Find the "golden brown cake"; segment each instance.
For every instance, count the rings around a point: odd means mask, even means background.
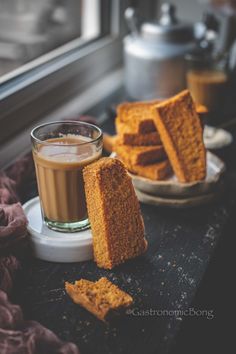
[[[118,310],[130,306],[133,302],[132,297],[120,289],[106,278],[102,276],[98,281],[94,282],[83,279],[76,281],[74,285],[66,281],[65,286],[66,291],[73,301],[74,303],[79,304],[93,314],[99,319],[105,321],[108,315],[111,311]]]
[[[153,114],[151,107],[156,104],[160,102],[159,100],[151,100],[153,101],[135,102],[125,102],[121,104],[117,107],[117,112],[116,127],[118,133],[122,133],[122,131],[125,127],[129,126],[132,132],[138,134],[144,134],[156,131],[155,123],[154,125],[152,114]],[[127,123],[123,125],[119,123]]]
[[[117,109],[117,117],[115,121],[116,129],[118,134],[130,133],[137,134],[145,134],[157,131],[156,130],[156,126],[153,119],[153,112],[152,107],[164,101],[158,100],[151,100],[153,101],[137,102],[125,102],[119,105]],[[200,119],[205,118],[208,112],[207,108],[203,105],[196,103],[196,110],[199,115]]]
[[[144,236],[144,225],[138,201],[130,178],[123,164],[118,159],[110,158],[103,158],[89,165],[84,168],[83,173],[88,214],[92,229],[94,257],[96,262],[99,267],[110,269],[119,264],[124,262],[128,259],[133,258],[143,253],[147,247],[147,242]]]
[[[200,119],[201,125],[203,130],[205,122],[208,116],[209,112],[206,106],[204,105],[203,105],[196,103],[195,106],[196,106],[196,110]]]
[[[172,169],[170,164],[168,160],[163,160],[165,161],[158,162],[143,166],[141,165],[135,165],[131,164],[123,158],[122,161],[125,165],[128,170],[132,173],[152,180],[164,180],[169,177],[172,173]]]
[[[196,109],[196,110],[199,115],[208,113],[208,110],[206,106],[198,103],[195,103]]]
[[[155,132],[153,132],[145,134],[126,133],[122,133],[118,134],[117,143],[120,144],[135,146],[145,146],[160,145],[161,143],[161,141],[159,133]]]
[[[203,133],[199,117],[196,111],[195,105],[188,90],[186,90],[158,105],[154,108],[155,114],[155,122],[156,126],[173,169],[177,177],[180,182],[189,182],[203,180],[206,175],[206,153],[203,140]]]
[[[114,146],[116,145],[117,141],[117,135],[113,135],[113,136],[106,133],[103,133],[103,147],[106,151],[110,153],[114,150]]]
[[[121,160],[128,161],[129,164],[134,165],[146,165],[162,160],[166,159],[166,154],[163,145],[149,146],[137,146],[119,145],[114,146],[114,150],[121,159]]]
[[[152,132],[156,132],[156,128],[154,122],[152,118],[147,118],[137,119],[133,121],[132,120],[122,121],[118,115],[115,120],[115,122],[116,130],[118,134],[126,133],[143,134],[147,134]]]

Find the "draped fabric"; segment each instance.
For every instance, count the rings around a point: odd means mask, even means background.
[[[11,304],[8,300],[7,295],[4,291],[0,290],[0,353],[15,354],[35,354],[33,353],[42,354],[48,353],[53,354],[75,354],[79,353],[75,345],[71,343],[65,343],[59,340],[57,336],[53,332],[34,321],[25,321],[20,306]]]
[[[21,266],[20,258],[27,248],[27,220],[25,216],[19,200],[26,184],[34,175],[34,169],[31,155],[27,155],[18,161],[10,168],[5,173],[0,171],[0,353],[11,354],[43,354],[47,353],[54,354],[79,354],[78,348],[74,344],[62,342],[53,332],[34,321],[25,321],[20,306],[11,303],[9,299],[17,274]]]

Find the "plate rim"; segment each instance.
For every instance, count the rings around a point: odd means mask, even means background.
[[[220,170],[213,176],[209,177],[208,181],[207,179],[203,180],[191,182],[179,182],[178,180],[174,181],[166,180],[156,181],[149,179],[148,178],[136,175],[128,171],[128,173],[131,177],[132,179],[147,183],[150,185],[155,186],[175,186],[183,188],[189,188],[206,184],[206,183],[211,184],[215,184],[225,172],[226,170],[226,166],[223,160],[213,153],[208,150],[207,151],[206,157],[207,155],[206,162],[208,158],[209,158],[217,160],[221,166]],[[111,153],[110,157],[117,157],[116,151]]]
[[[135,188],[135,191],[139,202],[144,204],[157,206],[169,208],[178,208],[180,209],[196,207],[202,205],[207,204],[217,199],[221,194],[223,190],[223,189],[219,191],[216,193],[208,193],[204,195],[199,195],[191,197],[186,197],[182,199],[181,198],[177,199],[154,195],[149,194]],[[145,200],[147,201],[140,200],[140,197],[146,197],[152,199],[149,201]]]
[[[160,185],[167,186],[171,184],[172,186],[175,185],[179,187],[190,187],[188,188],[198,185],[202,185],[206,183],[216,183],[219,179],[224,173],[226,169],[225,162],[216,155],[209,151],[207,151],[207,155],[212,157],[213,159],[217,159],[222,167],[221,168],[214,176],[209,177],[208,181],[206,179],[198,181],[190,182],[179,182],[178,180],[174,181],[166,180],[155,181],[144,177],[133,174],[132,173],[128,171],[129,175],[134,179],[138,179],[144,182],[147,182],[152,185]]]

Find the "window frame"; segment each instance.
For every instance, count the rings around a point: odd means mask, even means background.
[[[29,125],[37,121],[51,111],[71,98],[86,89],[106,74],[114,70],[122,64],[122,39],[127,30],[123,15],[126,7],[131,6],[142,6],[142,15],[150,16],[153,12],[153,1],[129,0],[101,0],[101,12],[106,13],[104,19],[110,19],[103,22],[102,27],[102,36],[84,46],[78,47],[79,39],[76,39],[53,51],[25,65],[18,70],[18,75],[9,74],[9,80],[0,84],[0,125],[2,128],[0,132],[0,144],[5,146],[8,140],[13,138]]]

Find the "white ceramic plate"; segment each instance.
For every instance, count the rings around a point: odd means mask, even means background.
[[[211,149],[212,150],[217,149],[221,149],[228,146],[229,145],[233,142],[233,137],[231,133],[223,129],[219,128],[212,127],[205,124],[203,137],[204,139],[204,143],[207,149]]]
[[[175,197],[179,198],[184,197],[189,197],[212,193],[216,191],[220,182],[225,171],[225,166],[224,162],[215,155],[208,151],[207,154],[207,175],[205,180],[196,182],[186,183],[180,183],[174,175],[167,179],[163,181],[155,181],[139,176],[129,173],[132,179],[135,189],[139,190],[142,192],[152,195],[164,197]],[[110,156],[114,157],[117,155],[114,153]]]
[[[193,207],[206,204],[215,201],[221,194],[223,190],[222,185],[221,186],[217,192],[213,193],[208,193],[208,194],[191,197],[185,198],[176,199],[172,198],[166,198],[150,195],[142,192],[136,189],[136,194],[138,198],[139,201],[145,204],[148,204],[158,206],[176,208],[186,208]]]

